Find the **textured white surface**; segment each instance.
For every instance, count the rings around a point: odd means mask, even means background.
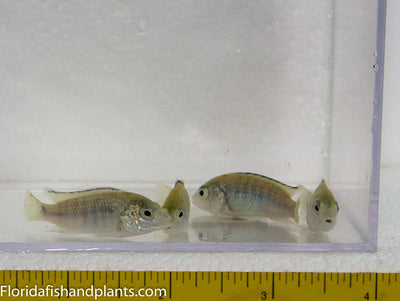
[[[1,1],[0,9],[0,118],[0,182],[56,181],[61,182],[171,182],[180,176],[186,183],[200,182],[222,173],[242,170],[260,173],[295,184],[315,185],[323,178],[336,184],[368,187],[371,137],[370,132],[373,93],[375,36],[376,0],[352,0],[352,7],[344,0],[336,1],[338,25],[334,26],[333,1],[304,0],[236,1],[128,1],[67,2],[26,0],[21,2]],[[340,43],[333,44],[333,34]],[[352,26],[346,22],[353,22],[361,26]]]
[[[93,269],[108,270],[114,269],[129,270],[180,270],[273,271],[363,271],[400,272],[400,236],[397,231],[400,225],[398,199],[400,175],[400,170],[396,165],[400,160],[398,139],[392,139],[398,136],[400,107],[396,101],[400,92],[396,82],[399,77],[399,68],[394,68],[398,63],[399,35],[395,28],[399,29],[397,16],[400,12],[400,2],[389,0],[388,6],[386,72],[383,139],[382,147],[383,151],[381,177],[378,251],[374,253],[336,252],[332,253],[239,253],[85,253],[2,253],[0,259],[0,269]]]

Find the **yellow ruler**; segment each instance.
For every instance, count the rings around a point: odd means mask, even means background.
[[[400,300],[400,273],[323,273],[261,272],[185,272],[91,271],[6,271],[0,271],[0,300],[7,300],[119,300],[123,299],[154,300],[308,300]]]

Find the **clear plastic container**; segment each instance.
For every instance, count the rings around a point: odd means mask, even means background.
[[[226,1],[128,2],[101,1],[94,3],[80,2],[6,3],[0,13],[0,186],[0,251],[126,250],[131,251],[198,251],[345,250],[376,251],[385,16],[386,1],[273,1]],[[213,216],[192,206],[191,226],[187,233],[172,237],[160,231],[124,239],[106,238],[65,232],[48,223],[27,221],[22,213],[26,190],[31,190],[40,200],[46,200],[40,190],[45,186],[61,190],[73,190],[101,186],[111,186],[143,194],[153,200],[156,183],[173,184],[177,178],[184,180],[191,196],[199,185],[220,174],[237,171],[259,173],[293,185],[302,184],[313,191],[324,177],[341,207],[336,227],[330,232],[318,234],[298,225],[261,219],[240,221]]]

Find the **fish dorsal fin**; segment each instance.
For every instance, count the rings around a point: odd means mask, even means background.
[[[172,190],[174,188],[169,187],[168,185],[162,184],[158,184],[155,189],[156,191],[156,202],[161,206],[163,206],[164,203],[169,194]]]
[[[110,192],[122,191],[124,191],[119,189],[108,187],[103,187],[90,189],[86,190],[69,192],[62,192],[53,190],[47,187],[44,187],[43,190],[45,194],[49,199],[55,203],[56,203],[67,200],[68,199],[76,198],[85,196],[89,196],[95,194]]]
[[[291,186],[274,179],[260,174],[248,172],[237,172],[237,174],[244,174],[251,175],[257,177],[263,178],[263,179],[273,183],[281,188],[290,195],[291,198],[299,192],[299,186]]]

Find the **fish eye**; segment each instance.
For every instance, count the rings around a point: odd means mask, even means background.
[[[319,206],[317,205],[314,206],[315,211],[319,211]]]
[[[200,188],[199,192],[198,193],[200,197],[205,198],[208,196],[208,192],[207,188]]]
[[[183,216],[183,212],[181,211],[179,214],[179,218],[181,218]]]
[[[152,214],[151,210],[144,210],[144,212],[143,212],[145,216],[149,217],[153,215]]]

